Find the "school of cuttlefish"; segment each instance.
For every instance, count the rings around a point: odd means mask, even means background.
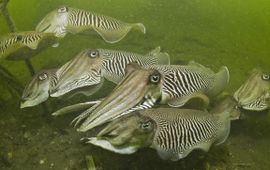
[[[224,66],[216,72],[198,63],[191,61],[186,64],[178,65],[171,64],[169,54],[161,51],[161,47],[157,47],[145,54],[141,54],[119,50],[101,49],[85,49],[80,52],[72,59],[59,68],[40,70],[26,86],[22,96],[21,108],[36,106],[51,97],[58,97],[80,93],[89,96],[98,91],[107,80],[117,85],[106,97],[99,100],[80,103],[65,107],[51,114],[57,116],[72,112],[84,111],[75,118],[72,122],[79,132],[85,132],[107,123],[105,127],[95,136],[83,138],[86,142],[116,153],[129,154],[136,152],[140,148],[149,147],[155,149],[162,159],[175,161],[186,157],[192,150],[199,149],[207,152],[211,146],[223,143],[228,137],[230,130],[230,122],[239,119],[241,110],[263,111],[270,107],[270,76],[259,69],[254,69],[248,79],[232,96],[227,95],[208,112],[206,109],[179,109],[196,98],[207,108],[211,100],[222,93],[229,82],[230,77],[228,68]],[[35,31],[16,32],[3,37],[0,42],[0,57],[9,60],[22,60],[36,55],[41,51],[51,46],[58,47],[60,41],[68,33],[74,34],[94,30],[108,43],[116,43],[125,37],[133,28],[146,34],[146,29],[142,23],[126,23],[108,16],[69,7],[63,6],[47,14],[37,26]]]

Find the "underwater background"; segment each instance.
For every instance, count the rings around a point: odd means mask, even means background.
[[[95,12],[116,18],[126,22],[142,22],[146,28],[146,35],[131,31],[124,39],[115,44],[109,44],[104,41],[95,33],[89,35],[79,34],[75,35],[69,34],[62,40],[58,48],[49,48],[30,60],[36,71],[43,69],[56,68],[73,58],[77,53],[86,48],[100,48],[130,51],[144,54],[160,45],[163,51],[168,52],[171,58],[171,63],[178,64],[184,61],[193,60],[216,71],[225,64],[230,70],[230,82],[226,90],[229,93],[234,93],[247,78],[252,69],[258,67],[269,73],[270,67],[270,0],[229,0],[225,1],[209,0],[202,1],[196,0],[111,0],[16,0],[10,0],[7,8],[19,31],[29,31],[34,30],[39,21],[49,12],[63,5]],[[51,118],[50,113],[62,107],[70,104],[89,100],[89,98],[81,96],[65,99],[56,99],[52,98],[46,102],[49,112],[44,114],[44,110],[40,105],[32,108],[20,109],[20,98],[10,94],[7,87],[9,84],[0,78],[0,169],[28,170],[32,169],[39,170],[55,169],[60,170],[79,169],[87,169],[85,155],[92,155],[97,169],[211,169],[235,169],[266,170],[270,168],[269,156],[270,152],[270,116],[269,111],[259,112],[253,112],[243,111],[245,119],[233,122],[230,135],[226,142],[220,146],[214,147],[206,154],[199,151],[193,153],[183,160],[175,162],[163,161],[157,156],[154,150],[148,149],[143,149],[132,155],[118,155],[90,145],[84,145],[79,139],[85,135],[78,132],[68,123],[74,118],[74,114],[57,118]],[[0,65],[13,74],[23,87],[31,80],[31,76],[23,61],[13,61],[1,60]],[[98,93],[90,97],[91,100],[106,96],[115,85],[108,82]],[[0,15],[0,36],[7,34],[9,30],[4,18]]]

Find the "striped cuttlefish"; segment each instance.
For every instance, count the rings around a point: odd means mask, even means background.
[[[54,10],[45,16],[43,20],[37,25],[36,30],[40,32],[48,32],[55,33],[55,35],[59,37],[64,37],[68,32],[74,34],[94,29],[106,42],[111,43],[115,43],[119,41],[124,38],[129,31],[133,28],[137,29],[144,33],[146,32],[145,26],[141,23],[126,23],[111,17],[79,9],[72,8],[70,7],[64,6]]]
[[[234,97],[237,102],[238,102],[238,106],[246,110],[257,111],[262,111],[268,109],[270,106],[270,74],[264,72],[258,69],[254,69],[251,75],[250,76],[242,86],[234,93]]]
[[[136,62],[143,66],[157,64],[170,64],[170,59],[168,54],[160,51],[160,47],[157,47],[145,55],[141,54],[117,50],[99,49],[87,49],[77,54],[75,58],[71,60],[58,69],[42,70],[33,77],[30,83],[26,86],[22,96],[22,101],[21,108],[34,106],[48,99],[48,97],[56,97],[71,96],[75,94],[81,93],[88,96],[99,90],[103,84],[104,78],[116,84],[120,82],[125,75],[125,69],[126,65],[132,62]],[[79,104],[79,106],[86,105],[84,104]],[[89,104],[94,102],[88,102]]]
[[[0,45],[0,58],[3,58],[9,60],[23,60],[34,56],[41,52],[43,50],[51,46],[56,48],[59,44],[58,45],[59,38],[57,37],[52,33],[44,33],[32,31],[26,31],[24,32],[20,32],[10,33],[2,37],[1,36]]]
[[[202,99],[206,103],[210,102],[208,98],[215,96],[224,90],[229,80],[229,73],[227,67],[221,67],[220,71],[216,73],[209,69],[197,63],[191,62],[187,65],[154,65],[142,67],[135,63],[129,64],[126,68],[126,76],[116,87],[112,92],[99,103],[98,103],[86,110],[74,119],[75,126],[83,120],[84,121],[77,130],[84,132],[98,126],[136,110],[148,109],[157,104],[167,104],[173,107],[181,107],[189,101],[194,98]]]
[[[131,154],[137,151],[138,149],[148,147],[155,149],[162,159],[176,161],[185,157],[194,150],[198,149],[207,152],[212,145],[218,145],[224,142],[228,137],[230,130],[231,114],[234,112],[239,114],[239,110],[234,107],[238,104],[231,97],[226,98],[214,108],[214,110],[210,112],[198,110],[173,108],[159,108],[137,111],[132,114],[126,115],[111,122],[98,133],[97,136],[93,137],[82,138],[82,140],[86,140],[86,142],[110,151],[121,154]]]

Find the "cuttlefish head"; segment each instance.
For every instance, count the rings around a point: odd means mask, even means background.
[[[211,109],[210,113],[215,114],[221,114],[225,112],[228,112],[230,116],[230,120],[236,120],[240,119],[241,113],[240,109],[236,100],[230,95],[226,95],[228,96],[224,96],[224,98],[220,101],[219,102],[215,107]]]
[[[110,121],[124,115],[129,113],[133,110],[139,110],[147,108],[151,108],[161,97],[161,91],[162,75],[157,70],[153,69],[147,69],[141,68],[138,64],[132,63],[126,67],[126,75],[124,79],[120,83],[112,92],[110,95],[109,95],[91,111],[92,114],[86,119],[78,129],[78,131],[84,132],[102,124]]]
[[[270,74],[262,72],[261,70],[253,70],[253,72],[246,82],[234,93],[234,97],[237,101],[240,107],[247,110],[260,111],[267,109],[270,105]]]
[[[140,148],[147,147],[151,145],[154,137],[156,127],[156,123],[151,119],[145,116],[140,115],[137,112],[132,114],[126,115],[109,123],[97,136],[98,137],[87,138],[87,143],[89,143],[103,148],[104,149],[117,153],[124,154],[131,154],[135,152]]]
[[[21,108],[34,106],[39,104],[45,101],[49,97],[49,93],[51,84],[51,82],[53,79],[53,73],[56,71],[54,70],[43,70],[36,74],[31,81],[26,87],[23,92],[21,106],[20,105]]]
[[[37,25],[36,30],[36,31],[41,32],[45,32],[56,33],[54,34],[58,37],[64,37],[66,34],[66,27],[68,23],[68,16],[69,8],[65,6],[63,6],[53,11],[52,11],[44,17],[42,21]]]
[[[57,85],[54,88],[51,92],[51,97],[58,97],[80,88],[87,87],[91,87],[99,85],[102,85],[101,69],[102,67],[102,58],[99,54],[99,51],[95,49],[86,49],[79,53],[75,58],[64,65],[62,67],[58,69],[56,73],[59,78]],[[94,93],[99,88],[92,88],[90,93]]]

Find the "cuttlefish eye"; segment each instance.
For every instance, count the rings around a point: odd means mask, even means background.
[[[46,79],[47,79],[48,76],[47,73],[43,73],[39,75],[38,78],[38,79],[42,81]]]
[[[68,12],[68,8],[66,7],[62,7],[58,9],[58,13],[61,13]]]
[[[98,54],[98,51],[90,51],[88,54],[89,57],[93,57],[93,58],[98,56],[99,52]]]
[[[155,73],[151,75],[150,76],[150,82],[153,83],[159,83],[161,75],[159,73]]]
[[[153,123],[149,120],[145,122],[141,122],[140,127],[143,131],[151,131],[153,128]]]
[[[19,34],[16,38],[16,41],[21,41],[23,37],[20,35]]]
[[[262,74],[262,80],[269,80],[270,79],[270,75],[268,74]]]

